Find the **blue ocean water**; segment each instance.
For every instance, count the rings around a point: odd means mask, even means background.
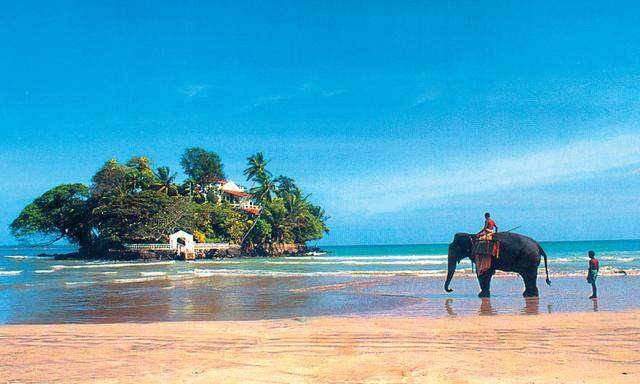
[[[41,253],[65,253],[74,249],[55,247],[40,249],[10,246],[0,247],[0,323],[42,322],[46,323],[69,322],[177,320],[202,319],[246,319],[325,314],[378,313],[410,306],[416,300],[443,298],[442,285],[447,263],[447,244],[423,245],[341,246],[325,247],[327,253],[293,257],[220,259],[185,261],[130,262],[57,260],[36,256]],[[610,278],[611,284],[623,284],[623,290],[636,289],[640,273],[640,240],[557,242],[541,243],[549,257],[549,267],[552,278],[567,290],[582,291],[587,265],[587,250],[594,250],[600,260],[603,279]],[[461,263],[453,283],[457,293],[452,297],[471,299],[478,289],[467,259]],[[512,297],[519,297],[521,281],[508,274],[494,279],[496,287],[504,286]],[[619,299],[609,308],[629,307],[635,304],[618,288]],[[573,310],[582,308],[574,304],[556,302],[556,309]],[[511,300],[506,300],[505,312],[514,311]],[[552,289],[560,293],[557,283]]]

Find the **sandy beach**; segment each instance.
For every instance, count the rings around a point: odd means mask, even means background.
[[[9,325],[0,327],[0,381],[10,383],[54,382],[93,383],[218,383],[362,383],[598,383],[609,382],[636,383],[640,378],[640,311],[610,313],[567,313],[532,315],[472,316],[438,319],[403,317],[326,317],[236,322],[186,322],[42,325]]]

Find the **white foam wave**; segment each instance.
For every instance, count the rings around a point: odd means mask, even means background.
[[[82,269],[105,268],[115,268],[138,267],[143,267],[174,264],[176,261],[162,261],[160,262],[147,262],[125,263],[91,263],[80,265],[54,265],[50,267],[53,269]]]
[[[259,262],[263,260],[259,259],[245,259],[225,260],[213,259],[209,259],[207,260],[197,260],[187,261],[187,263],[192,264],[240,264],[254,262]]]
[[[79,281],[77,282],[65,282],[65,285],[73,287],[74,286],[83,286],[92,285],[95,283],[92,281]]]
[[[200,277],[221,276],[255,277],[259,276],[274,277],[310,277],[333,276],[400,276],[404,275],[421,276],[442,276],[446,275],[446,270],[423,270],[401,271],[359,271],[355,270],[347,271],[330,271],[308,272],[295,272],[275,271],[255,270],[233,269],[195,269],[191,271],[180,271],[181,274],[192,274]]]
[[[0,276],[14,276],[19,275],[23,272],[21,271],[0,271]]]
[[[447,272],[445,269],[431,270],[382,271],[362,270],[299,272],[237,269],[196,269],[179,271],[178,274],[183,276],[192,275],[199,277],[225,276],[238,277],[298,277],[363,276],[405,276],[428,277],[445,277]],[[632,269],[622,270],[614,268],[602,269],[600,275],[605,276],[640,276],[640,270]],[[585,277],[585,271],[550,272],[550,277]],[[467,268],[459,268],[456,272],[456,276],[461,277],[475,277],[475,272]],[[496,277],[514,277],[518,274],[498,271]],[[539,274],[541,280],[545,274]]]
[[[50,270],[34,270],[34,272],[39,274],[46,273],[51,273],[56,271],[52,269],[48,269]]]
[[[140,272],[140,275],[143,276],[148,277],[159,276],[163,276],[167,275],[167,272],[155,271],[151,271],[153,272]]]
[[[283,259],[298,260],[321,260],[344,261],[349,261],[353,260],[357,261],[368,260],[393,260],[397,259],[406,260],[419,260],[426,259],[424,260],[439,259],[447,259],[449,255],[443,254],[437,255],[404,255],[382,256],[295,256],[283,257]]]
[[[133,278],[121,279],[117,279],[110,281],[108,283],[123,284],[136,283],[153,281],[160,280],[165,280],[168,278],[165,276],[151,276],[147,277]]]
[[[264,264],[283,265],[300,265],[304,264],[315,265],[386,265],[447,265],[447,260],[435,260],[391,261],[366,261],[346,260],[341,261],[308,261],[310,262],[302,261],[268,261]]]
[[[38,256],[18,255],[5,255],[7,256],[3,256],[3,257],[11,259],[53,259],[53,257],[51,256]]]

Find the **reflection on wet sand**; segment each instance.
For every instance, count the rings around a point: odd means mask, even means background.
[[[205,320],[250,320],[334,315],[359,315],[382,314],[409,316],[452,316],[511,314],[539,314],[541,304],[544,312],[607,311],[638,307],[636,292],[640,286],[640,277],[603,279],[602,305],[596,300],[589,301],[584,297],[581,279],[557,279],[553,287],[545,287],[540,298],[521,298],[521,281],[514,279],[498,279],[494,282],[496,294],[486,299],[477,299],[475,280],[458,280],[459,293],[449,295],[442,292],[442,283],[440,279],[408,277],[381,278],[311,277],[240,277],[216,276],[186,279],[181,278],[158,277],[150,280],[126,279],[56,287],[34,287],[20,291],[20,295],[11,296],[0,290],[0,323],[91,323]],[[61,280],[67,278],[61,273]]]
[[[531,315],[535,315],[539,314],[539,297],[528,297],[524,299],[525,301],[525,305],[521,312],[522,314]]]
[[[492,300],[488,297],[484,298],[481,298],[481,303],[478,312],[479,315],[495,315],[496,313],[492,306],[491,301]]]
[[[540,313],[540,301],[539,297],[524,298],[524,306],[521,308],[520,313],[526,315],[536,315]],[[491,298],[481,298],[479,307],[476,314],[485,316],[488,315],[492,316],[498,314],[501,310],[495,308]],[[453,317],[458,316],[458,314],[454,308],[454,299],[448,297],[444,302],[445,310],[448,316]],[[552,306],[550,303],[547,307],[547,312],[552,313]],[[597,310],[597,303],[594,301],[594,310]],[[462,309],[467,305],[464,303],[460,303]]]
[[[457,316],[456,312],[453,309],[452,305],[453,299],[449,298],[445,300],[445,308],[448,314],[448,315],[453,317]]]

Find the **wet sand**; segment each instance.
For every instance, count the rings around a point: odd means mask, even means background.
[[[147,383],[362,383],[599,383],[606,382],[637,383],[640,379],[640,311],[626,312],[562,313],[533,315],[469,316],[436,319],[420,317],[324,317],[250,321],[132,323],[104,324],[8,325],[0,327],[0,382]]]

